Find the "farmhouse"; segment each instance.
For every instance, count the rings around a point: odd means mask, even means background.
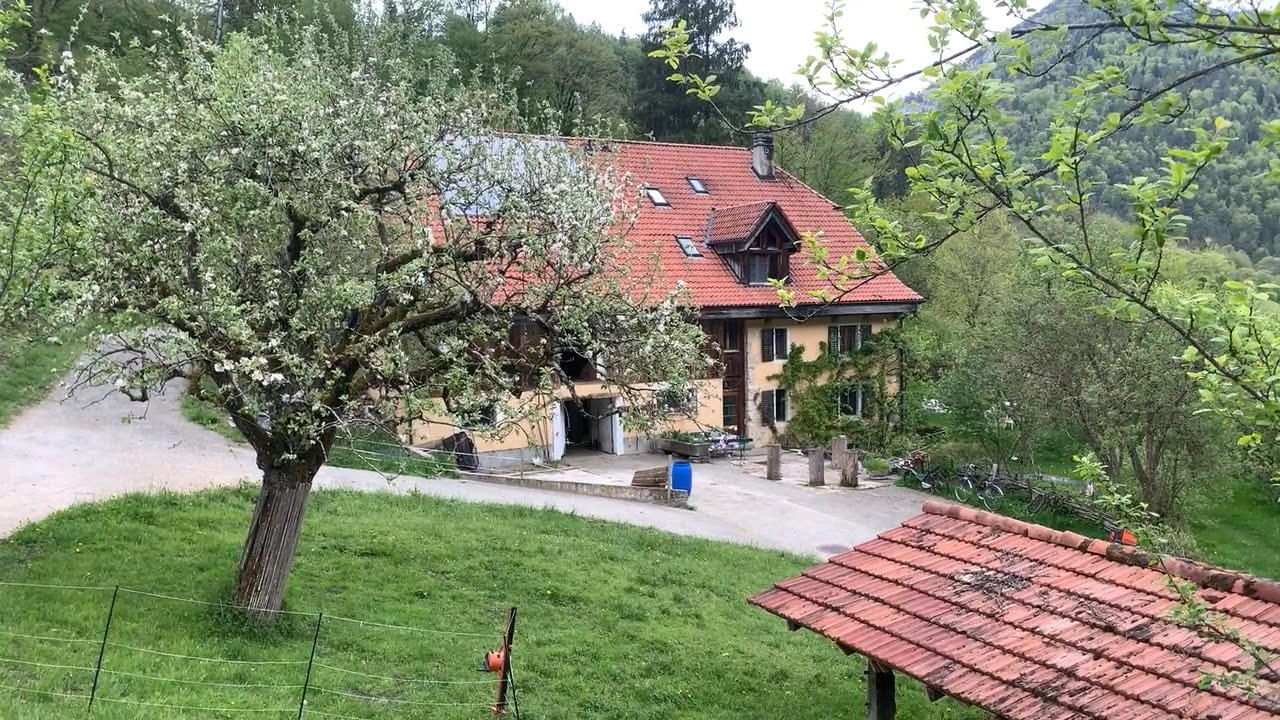
[[[807,234],[817,234],[833,260],[868,245],[835,204],[773,164],[773,136],[758,134],[749,148],[649,142],[570,139],[629,179],[640,199],[633,225],[627,232],[628,257],[651,272],[653,283],[663,289],[684,285],[714,346],[707,349],[718,363],[694,387],[659,390],[659,399],[672,407],[668,430],[699,431],[716,429],[763,444],[783,433],[795,408],[776,376],[792,353],[812,361],[823,352],[856,353],[871,335],[895,324],[924,300],[888,270],[853,280],[836,281],[824,274],[801,240]],[[621,398],[602,382],[592,382],[609,359],[565,357],[560,368],[574,383],[576,397],[547,397],[545,416],[496,437],[474,437],[480,466],[497,467],[540,459],[558,460],[576,447],[617,454],[651,451],[654,438],[623,427]],[[897,364],[877,370],[882,375],[840,388],[836,402],[840,413],[856,417],[863,412],[865,388],[872,380],[895,396],[902,383]],[[438,417],[414,421],[407,440],[416,445],[434,445],[458,430]],[[795,292],[796,308],[782,308],[773,280]],[[829,294],[822,301],[808,294],[816,290]]]

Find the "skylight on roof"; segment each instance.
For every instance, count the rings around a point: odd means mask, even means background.
[[[666,206],[670,205],[661,192],[655,187],[647,187],[645,191],[652,203],[656,206]]]
[[[690,236],[676,236],[676,241],[686,257],[701,257],[702,254]]]
[[[708,192],[703,181],[699,178],[695,177],[687,177],[686,179],[694,192],[698,194],[707,194]]]

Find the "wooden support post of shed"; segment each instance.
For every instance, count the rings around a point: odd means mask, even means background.
[[[766,477],[769,481],[781,481],[781,446],[775,443],[767,445]]]
[[[893,720],[896,714],[895,679],[892,670],[868,658],[867,675],[867,720]]]
[[[809,486],[821,486],[825,484],[824,472],[825,458],[825,453],[823,447],[815,447],[807,450],[809,470]]]

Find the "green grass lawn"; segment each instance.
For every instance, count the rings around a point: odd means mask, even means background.
[[[0,427],[4,426],[24,407],[44,397],[74,363],[83,349],[83,343],[77,336],[64,342],[54,342],[16,338],[0,338]]]
[[[491,634],[493,638],[440,635],[324,621],[316,662],[375,675],[414,679],[490,680],[475,670],[483,651],[495,644],[507,606],[519,606],[515,670],[524,718],[693,718],[702,719],[859,717],[863,712],[863,663],[809,632],[787,632],[783,621],[745,603],[749,595],[811,564],[804,558],[576,517],[554,511],[466,504],[417,496],[324,491],[312,496],[285,607],[402,625]],[[79,585],[122,585],[212,601],[226,598],[254,493],[242,487],[190,495],[137,495],[69,509],[0,541],[0,580]],[[111,642],[183,655],[245,660],[306,661],[314,620],[300,616],[267,631],[246,626],[217,608],[121,593],[111,631]],[[430,685],[345,674],[316,666],[313,685],[372,698],[364,700],[312,691],[310,709],[358,718],[486,718],[486,707],[395,705],[384,701],[484,703],[491,699],[491,685],[468,683]],[[110,592],[0,588],[0,631],[41,636],[100,638]],[[160,681],[104,672],[99,689],[101,696],[216,708],[297,707],[296,688],[230,688]],[[301,683],[304,665],[227,665],[144,654],[110,644],[103,665],[108,670],[210,682],[287,685]],[[0,657],[82,667],[94,665],[98,645],[28,640],[0,635]],[[0,684],[75,694],[88,693],[92,672],[0,663]],[[0,689],[0,718],[81,717],[84,702]],[[984,714],[949,700],[928,704],[919,685],[902,680],[898,691],[901,718],[985,718]],[[286,713],[207,713],[98,702],[92,713],[108,720],[184,717],[292,717]]]
[[[1224,567],[1247,570],[1263,577],[1280,579],[1280,504],[1276,500],[1275,493],[1256,481],[1240,480],[1222,480],[1218,484],[1203,491],[1201,497],[1193,501],[1186,520],[1187,526],[1195,537],[1207,561]]]

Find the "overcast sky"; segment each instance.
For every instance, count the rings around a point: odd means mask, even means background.
[[[779,79],[788,84],[796,81],[795,71],[807,56],[814,53],[814,32],[823,24],[827,0],[737,0],[736,6],[740,24],[731,36],[750,45],[751,51],[746,62],[748,68],[759,77]],[[930,57],[926,34],[929,21],[921,19],[913,0],[848,0],[843,19],[843,28],[850,46],[859,47],[872,40],[893,57],[905,60],[903,67],[919,64]],[[638,35],[645,30],[641,16],[649,5],[648,0],[558,0],[580,23],[597,23],[608,33]],[[993,7],[993,0],[983,0],[984,6]]]

